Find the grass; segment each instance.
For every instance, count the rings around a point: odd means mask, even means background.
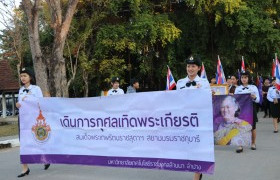
[[[5,124],[1,125],[0,123],[0,137],[9,136],[17,135],[18,133],[18,124],[16,123],[12,123],[14,124]]]

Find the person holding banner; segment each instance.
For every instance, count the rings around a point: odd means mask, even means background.
[[[113,95],[117,95],[124,94],[124,93],[123,89],[119,88],[120,82],[120,78],[116,77],[113,77],[111,81],[112,89],[111,88],[108,92],[108,96]]]
[[[274,129],[274,133],[278,133],[278,120],[280,117],[280,92],[276,87],[276,80],[274,77],[272,80],[272,84],[273,86],[269,88],[267,95],[267,98],[270,103],[271,113],[273,120]]]
[[[234,94],[235,90],[238,85],[238,77],[236,75],[232,75],[231,78],[232,83],[230,87],[229,88],[229,94],[232,95]]]
[[[200,88],[209,89],[209,93],[211,91],[210,86],[210,85],[207,79],[201,78],[198,75],[198,73],[201,69],[201,62],[200,58],[191,56],[188,60],[187,58],[186,65],[187,77],[186,77],[182,79],[178,80],[176,87],[177,90],[190,89],[196,89]],[[194,175],[194,176],[193,180],[201,180],[202,178],[202,173],[196,172]]]
[[[34,75],[33,71],[27,68],[23,68],[20,72],[20,78],[22,87],[19,89],[18,102],[17,101],[16,106],[19,110],[21,106],[21,102],[24,101],[25,98],[29,96],[34,97],[43,97],[43,96],[42,92],[39,86],[36,86],[35,76]],[[23,164],[23,166],[22,173],[17,177],[22,177],[29,174],[30,172],[30,170],[27,164]],[[45,170],[47,170],[49,168],[50,164],[45,164]],[[19,130],[20,130],[20,118],[18,123],[19,127]],[[20,135],[20,131],[19,132],[19,136]],[[23,141],[22,139],[21,141]]]
[[[248,122],[238,118],[238,117],[240,113],[240,107],[235,97],[231,96],[226,96],[223,100],[221,104],[220,111],[221,116],[222,116],[224,121],[220,124],[214,134],[215,144],[220,145],[230,145],[245,146],[249,146],[251,143],[251,133],[252,127]]]
[[[256,129],[257,115],[256,104],[259,103],[260,99],[259,93],[257,87],[254,85],[252,85],[252,80],[249,72],[247,71],[243,72],[241,72],[241,79],[240,86],[237,87],[234,94],[251,94],[251,96],[253,103],[253,116],[252,135],[252,141],[251,148],[252,150],[256,150]],[[235,151],[238,153],[244,152],[243,151],[243,147],[241,146]]]

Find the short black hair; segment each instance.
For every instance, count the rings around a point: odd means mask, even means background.
[[[248,84],[252,84],[253,83],[250,72],[248,71],[244,71],[246,72],[241,72],[240,74],[240,78],[243,76],[248,76]],[[242,86],[242,82],[240,79],[240,83]]]
[[[29,75],[30,77],[30,84],[35,85],[36,85],[36,81],[34,72],[32,72],[34,71],[29,68],[23,68],[20,70],[20,74],[25,73]],[[23,86],[24,85],[21,81],[21,85]]]
[[[232,77],[230,78],[235,77],[238,81],[239,76],[238,78],[238,75],[234,74],[230,76]]]
[[[130,81],[130,85],[133,86],[133,84],[137,83],[138,82],[139,84],[139,80],[135,78],[132,78]]]

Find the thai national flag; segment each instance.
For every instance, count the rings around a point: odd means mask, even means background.
[[[216,83],[219,84],[225,84],[226,82],[226,80],[223,69],[219,56],[218,57],[217,69],[216,78]]]
[[[207,76],[204,65],[202,62],[201,72],[201,76],[199,77],[207,79]]]
[[[280,89],[280,63],[278,62],[276,62],[276,68],[274,69],[276,69],[275,73],[276,81],[276,87],[279,91]]]
[[[273,60],[272,71],[272,77],[276,77],[276,68],[279,63],[279,59],[278,61],[277,55],[275,55],[275,60]]]
[[[241,68],[241,72],[245,72],[245,64],[243,56],[242,57],[242,61]]]
[[[176,83],[171,72],[169,66],[168,68],[167,75],[167,79],[166,90],[172,90],[176,85]]]
[[[262,104],[263,100],[262,90],[263,80],[261,76],[257,76],[256,83],[258,90],[260,99],[259,104]]]

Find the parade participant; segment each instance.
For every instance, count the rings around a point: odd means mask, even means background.
[[[241,79],[240,86],[237,87],[234,94],[251,94],[251,96],[253,103],[253,116],[252,135],[252,141],[251,148],[252,150],[256,150],[256,127],[257,117],[256,104],[259,103],[260,99],[258,90],[256,86],[251,84],[253,83],[252,82],[250,74],[247,70],[246,72],[241,72]],[[244,152],[243,151],[243,147],[241,146],[235,151],[238,153]]]
[[[271,86],[270,87],[270,82],[268,78],[267,77],[264,81],[264,86],[262,88],[263,101],[262,105],[264,112],[265,113],[263,118],[266,118],[269,113],[269,117],[270,115],[270,110],[269,105],[270,105],[268,100],[267,97],[268,90]]]
[[[231,76],[228,76],[226,82],[226,84],[228,84],[229,88],[232,84]]]
[[[131,85],[127,87],[127,93],[126,91],[127,94],[132,93],[136,93],[137,91],[138,88],[139,90],[139,81],[136,79],[131,79],[130,84]]]
[[[269,88],[267,95],[267,98],[270,103],[271,110],[271,114],[273,119],[274,131],[274,133],[278,133],[278,120],[280,117],[280,91],[276,89],[276,80],[275,77],[272,81],[272,84],[273,86]]]
[[[187,65],[186,66],[187,75],[185,78],[178,80],[176,87],[177,90],[192,89],[198,89],[200,88],[205,89],[209,89],[209,92],[211,92],[209,83],[206,79],[198,77],[198,73],[201,69],[201,62],[200,58],[191,56],[186,62]],[[194,176],[193,180],[198,180],[202,179],[202,173],[198,173],[198,172],[194,174]]]
[[[234,94],[235,90],[238,85],[238,80],[236,75],[232,75],[231,77],[231,81],[232,83],[230,87],[229,88],[229,94],[232,95]]]
[[[228,145],[245,146],[249,146],[251,142],[251,133],[252,127],[248,122],[238,118],[240,111],[240,107],[238,103],[234,97],[232,96],[226,96],[222,102],[221,105],[220,109],[220,113],[223,118],[224,121],[220,123],[218,128],[215,132],[214,134],[215,144],[222,145]]]
[[[123,89],[119,88],[120,83],[120,79],[117,77],[113,77],[111,83],[112,87],[113,88],[108,91],[108,96],[113,95],[117,95],[124,94],[124,93]]]
[[[16,107],[19,109],[21,106],[22,101],[27,97],[43,97],[42,91],[41,90],[39,86],[36,86],[36,83],[34,74],[32,70],[25,68],[23,68],[20,72],[20,78],[22,87],[19,89],[18,102],[16,103]],[[30,173],[30,169],[29,169],[27,164],[23,164],[23,166],[22,173],[17,177],[22,177],[29,174]],[[45,170],[47,170],[49,168],[50,164],[45,164]],[[19,131],[20,129],[20,118],[18,123],[19,127]],[[23,141],[25,140],[20,140]],[[20,135],[20,132],[19,133]]]
[[[215,85],[216,83],[216,78],[214,76],[212,79],[211,77],[210,84],[211,85]]]

